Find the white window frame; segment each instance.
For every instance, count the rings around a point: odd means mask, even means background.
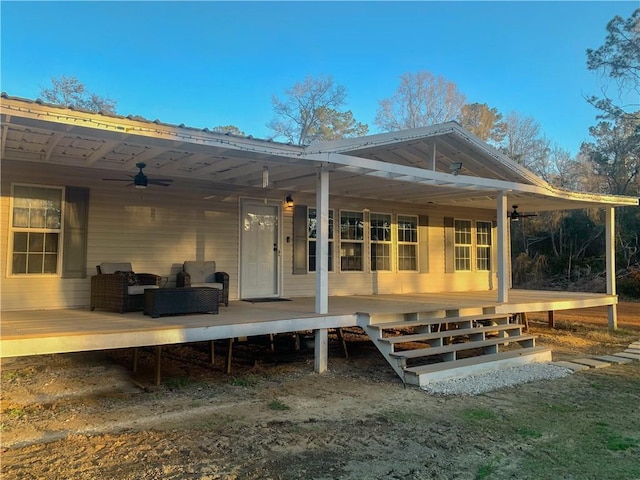
[[[470,272],[473,268],[472,256],[473,248],[473,221],[466,219],[456,219],[454,221],[454,263],[456,272]],[[461,228],[464,223],[465,229]]]
[[[364,211],[346,210],[340,210],[339,224],[340,232],[340,250],[339,254],[340,262],[340,272],[356,272],[361,273],[365,271],[365,265],[367,257],[367,252],[365,252],[365,232],[366,228],[364,215]],[[361,238],[348,238],[343,237],[343,214],[357,214],[360,218],[362,225],[361,232],[362,230]],[[348,245],[360,245],[361,258],[360,261],[360,269],[347,269],[343,268],[343,259],[348,260],[349,257],[343,255],[343,247]]]
[[[392,272],[393,270],[394,251],[393,244],[393,217],[391,213],[373,212],[369,214],[369,244],[370,242],[369,255],[370,262],[372,272]],[[382,228],[377,226],[373,227],[373,221],[374,217],[383,217],[388,220],[388,240],[378,240],[374,234],[374,228],[377,229]],[[377,265],[377,261],[374,262],[374,251],[378,245],[383,245],[388,247],[388,268],[374,268],[374,265]],[[376,256],[376,258],[386,258],[382,257]]]
[[[492,249],[492,238],[493,224],[489,221],[476,221],[476,260],[475,264],[478,271],[491,271]],[[483,225],[486,229],[481,232],[480,226]],[[486,255],[481,255],[481,251],[486,251]],[[481,261],[486,264],[486,269],[484,265],[480,265]]]
[[[15,183],[11,185],[11,189],[8,248],[7,261],[7,277],[62,277],[62,269],[63,244],[65,188],[60,186]],[[21,207],[16,205],[16,196],[15,192],[16,188],[34,188],[50,190],[59,192],[59,223],[56,228],[49,226],[38,227],[24,226],[14,226],[16,209]],[[55,272],[45,272],[44,263],[39,272],[29,272],[28,259],[30,251],[20,252],[27,255],[26,272],[22,272],[14,273],[15,247],[14,242],[16,233],[24,233],[31,234],[42,234],[46,237],[47,234],[57,234],[56,257]],[[46,256],[46,240],[43,244],[42,256]],[[33,207],[29,205],[29,217]],[[34,197],[29,197],[30,204]],[[31,255],[37,255],[33,251]],[[46,222],[46,214],[44,220]]]
[[[397,268],[399,272],[414,272],[418,271],[419,265],[418,251],[419,241],[419,217],[416,215],[402,214],[398,214],[396,218],[397,242]],[[401,230],[403,231],[407,230],[400,228],[401,219],[406,217],[414,219],[415,231],[415,241],[406,241],[406,235],[401,235]],[[413,246],[415,267],[414,269],[406,269],[402,268],[404,262],[401,261],[400,256],[402,250],[403,252],[405,246]],[[405,240],[401,240],[401,238],[405,238]]]
[[[312,251],[316,262],[317,267],[316,246],[317,238],[310,235],[311,231],[311,212],[314,211],[316,215],[315,218],[317,222],[317,209],[314,207],[307,207],[307,240],[308,244],[307,265],[307,272],[316,272],[317,268],[311,269],[310,260],[312,256]],[[334,209],[329,209],[328,223],[329,221],[328,230],[328,246],[329,254],[328,271],[334,271],[333,265],[335,257],[334,252],[334,242],[335,220]]]

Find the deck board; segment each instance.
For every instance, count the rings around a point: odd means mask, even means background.
[[[130,347],[160,345],[317,329],[357,326],[357,312],[373,315],[423,312],[446,309],[493,306],[497,313],[529,312],[600,306],[618,303],[616,296],[584,293],[510,290],[508,304],[497,304],[495,292],[350,296],[330,297],[329,312],[324,315],[314,313],[315,301],[313,297],[295,298],[288,302],[260,303],[256,304],[240,301],[231,301],[228,307],[220,307],[219,315],[199,314],[152,318],[139,311],[122,314],[84,309],[5,311],[0,314],[0,357],[6,357]]]

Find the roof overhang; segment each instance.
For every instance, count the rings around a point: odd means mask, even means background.
[[[602,206],[638,206],[638,198],[559,191],[475,137],[455,122],[423,128],[315,144],[304,147],[180,126],[142,119],[80,111],[2,95],[0,106],[2,143],[0,158],[16,161],[34,162],[87,169],[88,174],[95,175],[97,170],[136,174],[136,163],[146,162],[148,175],[173,178],[178,186],[180,178],[227,188],[263,188],[265,168],[268,172],[268,188],[290,192],[315,193],[318,169],[322,168],[330,171],[330,195],[353,197],[423,205],[442,205],[495,210],[498,196],[506,193],[510,203],[516,203],[528,211],[560,210]],[[450,171],[451,164],[463,164],[457,172]]]

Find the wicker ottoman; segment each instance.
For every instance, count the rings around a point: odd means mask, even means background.
[[[154,318],[164,315],[173,315],[193,313],[207,313],[218,314],[218,298],[219,290],[214,288],[204,287],[188,287],[186,288],[171,288],[149,289],[145,290],[144,295],[144,314],[149,315]]]

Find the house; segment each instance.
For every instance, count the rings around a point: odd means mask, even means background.
[[[483,142],[455,122],[398,132],[298,146],[167,124],[131,116],[105,115],[56,106],[1,94],[1,239],[2,287],[0,300],[4,320],[9,312],[79,309],[89,306],[91,277],[102,261],[130,261],[136,271],[154,272],[164,277],[164,286],[173,286],[185,260],[216,260],[218,269],[230,274],[230,300],[272,297],[313,298],[315,306],[309,314],[327,315],[330,297],[483,293],[502,305],[510,301],[509,216],[514,204],[523,212],[601,207],[607,211],[607,295],[591,303],[565,303],[563,308],[608,304],[610,325],[615,328],[614,207],[638,206],[638,198],[560,191]],[[315,329],[326,336],[326,328]]]

